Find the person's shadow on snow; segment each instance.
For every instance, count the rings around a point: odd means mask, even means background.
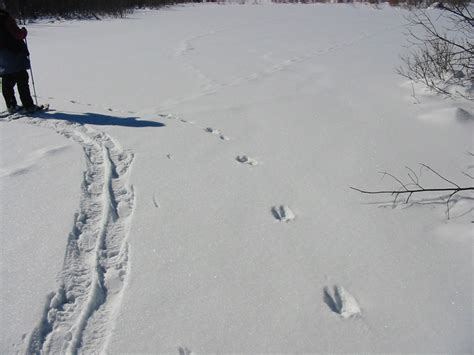
[[[52,111],[54,112],[45,112],[38,116],[42,118],[48,118],[67,121],[75,123],[112,126],[135,127],[137,128],[142,127],[162,127],[166,125],[160,122],[141,120],[137,117],[119,117],[106,115],[95,113],[72,113],[58,112]]]

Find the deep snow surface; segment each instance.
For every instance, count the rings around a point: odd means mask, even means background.
[[[35,118],[22,118],[13,122],[1,122],[0,161],[2,259],[1,296],[2,333],[0,351],[94,351],[150,353],[362,352],[465,353],[472,352],[472,194],[460,194],[453,200],[448,221],[445,203],[432,195],[412,197],[412,203],[393,205],[391,196],[368,197],[349,189],[350,185],[374,190],[398,187],[389,177],[381,180],[378,171],[387,171],[408,181],[406,165],[417,171],[422,162],[464,187],[473,183],[463,172],[473,175],[473,107],[469,103],[444,100],[418,89],[414,98],[411,85],[394,73],[405,44],[403,11],[391,8],[375,9],[368,6],[304,5],[191,5],[136,13],[129,19],[29,25],[31,53],[40,100],[49,102],[56,110]],[[448,183],[423,170],[420,181],[427,186],[442,187]]]

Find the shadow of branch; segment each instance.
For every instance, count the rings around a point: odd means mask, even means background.
[[[375,201],[363,203],[361,204],[365,205],[369,205],[376,206],[380,208],[396,208],[405,209],[410,208],[416,206],[442,206],[447,207],[448,199],[450,204],[450,208],[452,208],[462,201],[469,201],[474,202],[474,196],[471,194],[461,194],[455,197],[450,200],[449,201],[450,195],[448,194],[445,195],[421,198],[413,198],[408,202],[405,200],[400,198],[394,202],[394,199],[386,199]],[[460,218],[474,211],[474,207],[472,207],[463,212],[451,218],[452,219]]]

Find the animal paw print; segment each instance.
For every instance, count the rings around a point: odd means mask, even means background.
[[[333,293],[331,293],[331,290],[327,287],[324,288],[324,301],[329,307],[333,312],[339,314],[343,319],[356,318],[361,315],[361,309],[356,299],[343,287],[337,285],[333,287]]]

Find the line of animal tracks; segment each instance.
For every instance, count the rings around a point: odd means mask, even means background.
[[[134,154],[122,149],[119,143],[105,133],[88,126],[69,122],[25,117],[18,120],[20,122],[51,129],[81,145],[85,154],[86,168],[82,184],[80,206],[76,214],[73,227],[68,237],[64,262],[58,281],[59,285],[57,290],[47,295],[42,317],[30,335],[24,349],[25,353],[99,353],[105,350],[113,327],[129,272],[129,256],[128,237],[130,224],[134,209],[134,190],[128,181]]]

